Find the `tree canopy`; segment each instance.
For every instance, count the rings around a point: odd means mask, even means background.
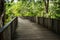
[[[9,2],[11,1],[5,3],[6,9],[6,18],[9,19],[7,18],[12,18],[16,16],[35,16],[40,17],[53,18],[58,18],[59,20],[60,16],[60,0],[19,0],[15,2],[14,1],[14,0],[13,1]]]

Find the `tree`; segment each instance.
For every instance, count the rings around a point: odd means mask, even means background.
[[[5,1],[4,0],[0,0],[0,15],[1,19],[0,20],[2,20],[2,25],[4,25],[5,17],[5,6],[4,5]]]
[[[49,4],[49,0],[44,0],[45,6],[46,13],[48,13]]]

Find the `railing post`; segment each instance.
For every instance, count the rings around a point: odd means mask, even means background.
[[[3,35],[3,33],[0,33],[0,40],[4,40]]]
[[[15,23],[16,21],[15,27],[16,25],[15,30],[17,28],[18,24],[18,17],[16,17]]]
[[[16,18],[11,24],[11,40],[14,40],[14,36],[15,34],[14,33],[17,27],[18,23],[18,17],[16,17]]]
[[[12,23],[10,24],[11,26],[11,40],[12,40]]]
[[[15,31],[18,25],[18,17],[16,17],[15,22]]]
[[[0,29],[0,40],[14,40],[14,35],[16,34],[14,34],[16,30],[16,28],[18,24],[18,17],[15,18],[10,22],[6,25]]]

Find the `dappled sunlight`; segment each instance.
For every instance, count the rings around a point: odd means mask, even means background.
[[[0,40],[60,40],[60,0],[0,0]]]
[[[11,0],[9,0],[8,4],[7,1],[5,5],[6,5],[6,16],[10,17],[11,19],[10,15],[12,15],[12,17],[15,16],[32,16],[43,17],[48,18],[59,19],[60,15],[57,10],[59,10],[59,7],[56,6],[60,4],[55,4],[58,2],[60,1],[53,1],[49,0],[49,2],[41,0],[14,0],[12,3]],[[7,19],[8,19],[8,18],[7,17]],[[55,3],[55,2],[56,2],[56,3]]]

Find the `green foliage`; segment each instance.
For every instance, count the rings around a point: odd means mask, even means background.
[[[13,3],[5,3],[6,7],[6,20],[7,22],[13,18],[13,17],[20,16],[20,13],[22,2],[17,2],[16,5],[13,1]]]
[[[5,3],[6,7],[6,17],[7,21],[11,20],[13,17],[20,16],[35,16],[40,17],[53,18],[60,18],[60,4],[59,6],[60,1],[59,0],[56,2],[55,3],[56,0],[51,1],[49,4],[49,10],[48,11],[50,12],[46,13],[45,10],[46,12],[45,4],[43,0],[37,0],[36,2],[33,0],[34,1],[30,0],[31,1],[25,0],[21,0],[15,3],[15,2],[10,3],[12,2],[8,3]]]

